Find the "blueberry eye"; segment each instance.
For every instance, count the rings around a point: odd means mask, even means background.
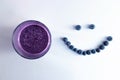
[[[80,25],[76,25],[75,28],[76,30],[80,30],[81,28],[81,26]]]
[[[95,25],[93,24],[91,24],[87,27],[90,29],[94,29],[95,27]]]

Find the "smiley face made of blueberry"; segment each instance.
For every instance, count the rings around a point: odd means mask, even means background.
[[[104,50],[106,46],[108,46],[110,41],[112,41],[112,36],[107,36],[103,42],[96,48],[88,50],[82,50],[77,48],[73,45],[71,43],[68,39],[67,37],[63,37],[62,39],[63,41],[69,49],[75,52],[80,55],[84,55],[83,56],[97,53],[101,52],[101,50]],[[95,25],[93,24],[91,24],[87,27],[90,29],[94,29],[95,27]],[[76,25],[75,28],[76,30],[80,30],[81,28],[81,26],[80,25]]]

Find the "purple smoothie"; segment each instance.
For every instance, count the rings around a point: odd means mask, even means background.
[[[33,20],[29,20],[27,21],[26,21],[22,23],[19,25],[18,26],[15,30],[13,34],[13,45],[15,49],[18,53],[19,54],[23,57],[30,59],[36,59],[40,57],[41,57],[47,53],[50,47],[51,43],[51,35],[48,29],[43,23]]]

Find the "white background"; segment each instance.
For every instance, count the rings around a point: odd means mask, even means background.
[[[120,28],[119,30],[120,24],[120,0],[0,0],[0,80],[120,80],[120,47],[119,49],[120,41]],[[18,55],[13,48],[11,43],[12,39],[12,34],[17,25],[26,20],[37,20],[43,23],[49,28],[52,35],[52,44],[50,49],[48,53],[43,57],[35,60],[31,60],[25,59]],[[61,40],[61,37],[65,37],[64,36],[68,37],[71,42],[78,48],[82,49],[86,49],[95,48],[105,37],[110,35],[113,36],[113,40],[107,48],[99,53],[95,54],[96,55],[82,56],[78,55],[67,48]],[[95,29],[93,30],[87,29],[87,24],[89,24],[92,23],[96,25]],[[76,31],[73,26],[77,24],[79,24],[83,27],[80,31]]]

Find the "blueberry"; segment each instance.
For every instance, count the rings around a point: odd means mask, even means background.
[[[90,55],[90,50],[88,50],[87,49],[86,54]]]
[[[82,50],[80,49],[76,51],[78,52],[76,53],[81,54],[82,52]]]
[[[77,52],[77,48],[74,48],[73,51]]]
[[[72,45],[71,44],[71,42],[67,41],[65,44],[68,46]]]
[[[96,53],[95,49],[93,49],[92,48],[91,53],[95,54],[93,53]]]
[[[80,25],[76,25],[75,28],[76,30],[80,30],[81,28],[81,26]]]
[[[98,49],[97,47],[96,52],[98,52],[99,54],[100,51],[99,47]]]
[[[99,48],[100,50],[104,50],[105,46],[104,48],[104,45],[100,45]]]
[[[108,46],[109,44],[109,42],[108,41],[104,41],[103,44],[104,46]]]
[[[108,41],[112,41],[112,37],[110,36],[108,36],[107,39]]]
[[[67,37],[62,38],[63,41],[66,42],[68,41]]]
[[[82,55],[84,55],[85,57],[86,54],[85,50],[84,52],[83,50]]]
[[[94,29],[95,27],[95,25],[93,24],[91,24],[87,27],[90,29]]]
[[[71,45],[68,47],[72,50],[74,47],[75,46]]]

